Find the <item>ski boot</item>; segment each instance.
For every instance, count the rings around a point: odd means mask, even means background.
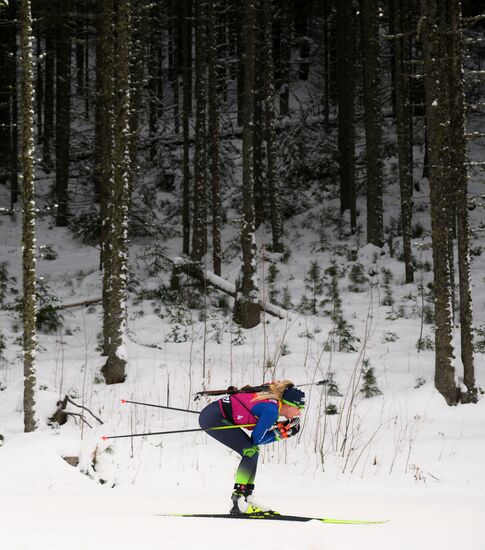
[[[244,485],[240,484],[235,484],[231,498],[233,505],[230,511],[230,515],[239,515],[248,514],[252,516],[260,515],[261,516],[266,516],[277,515],[277,512],[272,511],[267,507],[265,507],[255,501],[253,496],[254,484],[248,484]]]

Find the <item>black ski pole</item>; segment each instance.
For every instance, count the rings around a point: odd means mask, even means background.
[[[122,405],[127,403],[153,407],[165,409],[178,411],[183,412],[187,412],[191,413],[200,414],[200,411],[179,408],[154,404],[147,403],[134,401],[123,399],[121,401]]]
[[[177,430],[158,432],[153,432],[138,434],[128,434],[112,436],[103,436],[100,438],[104,441],[111,439],[146,436],[171,434],[192,432],[196,432],[212,430],[217,430],[232,429],[246,427],[253,427],[256,425],[253,423],[251,424],[219,426],[205,429],[201,428],[187,429],[181,430]]]

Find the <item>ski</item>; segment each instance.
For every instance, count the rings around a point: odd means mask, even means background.
[[[245,514],[236,515],[228,514],[179,514],[175,513],[161,514],[157,514],[158,516],[167,517],[201,518],[230,519],[257,520],[288,521],[301,522],[318,521],[322,523],[331,524],[365,525],[380,524],[386,523],[389,520],[353,520],[345,519],[325,518],[278,514],[278,513],[271,513]]]

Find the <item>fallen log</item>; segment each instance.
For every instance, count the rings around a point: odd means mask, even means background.
[[[183,273],[195,279],[204,285],[209,285],[236,299],[236,286],[210,271],[202,268],[199,264],[180,257],[175,257],[172,261],[174,268],[172,274],[172,288],[176,288],[179,273]],[[260,300],[259,303],[262,309],[267,313],[278,318],[283,319],[287,317],[288,312],[284,309],[272,303]]]

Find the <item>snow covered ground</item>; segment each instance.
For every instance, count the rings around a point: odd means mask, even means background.
[[[343,292],[344,309],[361,340],[358,348],[373,365],[382,395],[364,400],[355,381],[361,367],[362,354],[324,351],[330,325],[327,318],[291,314],[287,321],[268,317],[260,327],[236,336],[245,341],[235,345],[229,317],[212,319],[220,338],[208,337],[206,347],[206,379],[202,381],[203,324],[194,313],[194,321],[177,329],[189,331],[186,342],[165,342],[173,333],[174,323],[155,314],[150,301],[130,307],[129,369],[126,384],[107,387],[100,381],[99,369],[104,362],[95,348],[100,318],[100,307],[65,311],[64,329],[54,334],[40,333],[38,367],[40,431],[30,434],[22,434],[22,369],[12,313],[2,312],[2,331],[9,341],[0,370],[0,431],[7,439],[0,451],[0,547],[5,550],[108,549],[163,549],[218,548],[315,549],[423,550],[431,548],[481,550],[485,549],[485,403],[449,408],[433,388],[433,352],[415,350],[420,325],[415,317],[388,320],[389,307],[380,306],[375,287],[359,294]],[[382,525],[334,525],[159,517],[164,513],[227,512],[237,458],[210,438],[197,433],[102,442],[101,435],[197,427],[196,415],[120,403],[122,398],[200,409],[203,404],[192,401],[191,394],[203,387],[215,388],[287,377],[303,384],[326,378],[330,369],[342,396],[330,398],[321,386],[312,387],[300,439],[264,448],[257,478],[258,499],[282,513],[350,519],[390,520]],[[46,229],[40,222],[41,243],[48,242],[60,253],[57,261],[39,261],[39,271],[65,303],[98,296],[100,287],[96,250],[79,244],[66,234]],[[94,429],[76,424],[73,419],[57,430],[47,426],[45,421],[55,410],[56,400],[67,394],[104,420],[103,426],[87,416]],[[9,270],[19,276],[18,229],[10,220],[2,220],[1,257],[9,262]],[[289,266],[295,299],[309,263],[303,257]],[[262,371],[267,360],[276,358],[284,340],[288,353],[278,359],[275,369]],[[483,355],[476,354],[477,378],[485,386]],[[396,300],[416,290],[396,283]],[[321,412],[331,400],[341,414],[326,416]],[[363,263],[369,262],[373,249],[363,248],[359,254]],[[62,459],[66,456],[79,456],[79,465],[75,468]],[[480,282],[483,265],[473,265],[475,280]],[[395,342],[384,341],[383,335],[391,330],[397,337]],[[403,267],[389,259],[386,264],[397,271]]]
[[[135,301],[136,290],[130,296],[127,382],[107,388],[99,374],[103,361],[97,346],[101,315],[100,307],[65,309],[63,327],[54,333],[39,333],[38,373],[40,430],[24,435],[22,420],[22,367],[17,313],[0,310],[0,329],[7,342],[0,365],[0,431],[6,438],[0,450],[0,549],[6,550],[189,549],[210,549],[427,550],[485,550],[485,402],[450,408],[433,388],[434,352],[415,349],[420,332],[421,299],[416,284],[431,281],[432,273],[423,268],[414,285],[403,285],[403,264],[360,242],[340,243],[345,252],[323,248],[316,206],[314,216],[301,217],[287,227],[292,256],[288,264],[281,264],[276,289],[290,288],[293,303],[300,302],[311,259],[317,259],[324,270],[335,257],[343,267],[349,246],[358,250],[357,259],[371,275],[360,292],[348,292],[348,271],[339,278],[344,315],[359,339],[355,352],[339,352],[329,345],[330,318],[292,312],[285,321],[266,315],[262,324],[252,331],[239,331],[221,309],[211,308],[206,325],[197,310],[163,308],[153,298]],[[198,427],[196,415],[120,403],[122,398],[200,410],[208,401],[192,401],[197,390],[289,378],[302,385],[326,378],[331,373],[341,395],[331,396],[323,386],[314,386],[308,393],[308,404],[300,437],[263,449],[256,485],[258,499],[282,513],[348,519],[389,520],[386,524],[357,526],[157,517],[157,513],[227,513],[237,457],[201,433],[103,441],[100,436]],[[97,250],[75,241],[66,230],[52,229],[45,218],[38,222],[38,246],[49,244],[59,255],[54,261],[39,259],[37,271],[64,304],[100,296]],[[8,283],[9,289],[20,286],[19,222],[6,217],[0,220],[0,262],[7,262],[9,276],[18,278]],[[87,414],[92,429],[73,420],[57,429],[46,424],[65,394],[103,419],[103,426]],[[156,289],[169,273],[149,274],[146,257],[150,246],[134,242],[131,259],[140,288]],[[475,254],[472,265],[475,326],[483,325],[485,258]],[[361,393],[361,369],[364,358],[374,369],[381,394],[366,400]],[[393,306],[382,305],[384,294],[382,266],[393,272]],[[476,353],[477,384],[485,387],[485,355]],[[238,259],[224,267],[224,277],[232,284],[236,278]],[[415,254],[423,262],[430,260],[430,249],[416,247]],[[179,243],[167,243],[167,254],[177,254]],[[70,466],[62,457],[79,457],[78,467]],[[260,263],[261,281],[267,278],[268,263]],[[340,414],[322,414],[331,403]],[[423,336],[433,337],[431,326],[424,324]],[[6,301],[12,303],[16,297],[9,290]],[[263,299],[270,289],[262,286]],[[260,233],[259,244],[268,239]],[[429,243],[426,235],[417,242]]]

